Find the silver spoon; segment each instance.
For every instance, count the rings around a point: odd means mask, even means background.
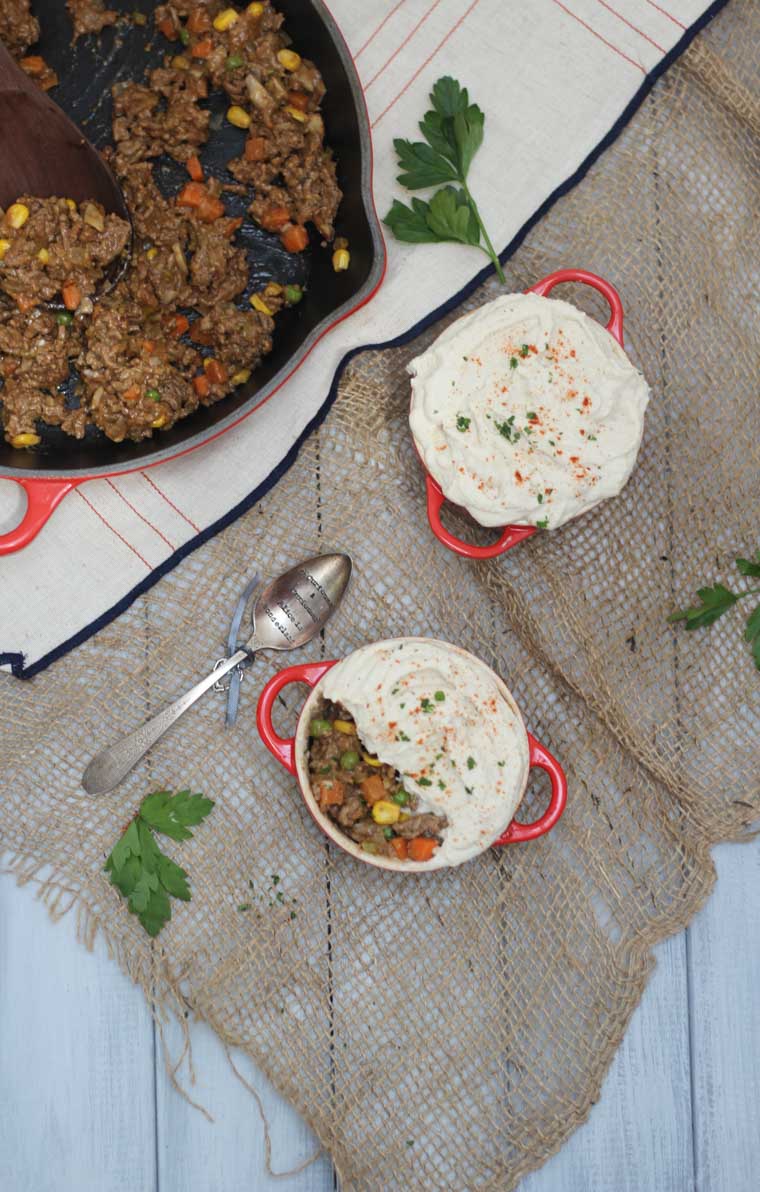
[[[89,763],[82,777],[82,787],[90,795],[109,793],[118,785],[145,754],[190,706],[224,675],[238,666],[249,666],[258,650],[290,650],[304,645],[322,629],[340,603],[351,576],[352,564],[349,555],[338,553],[311,558],[266,584],[259,594],[252,615],[252,635],[245,645],[185,694],[116,744],[103,750]]]

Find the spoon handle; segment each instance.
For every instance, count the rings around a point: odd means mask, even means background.
[[[145,754],[183,714],[189,708],[224,675],[242,663],[250,660],[251,652],[242,648],[182,696],[161,710],[157,715],[112,746],[105,748],[91,760],[82,777],[82,785],[87,794],[94,795],[108,793],[118,786]]]

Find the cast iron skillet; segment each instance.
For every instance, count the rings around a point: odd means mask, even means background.
[[[370,299],[380,284],[385,270],[385,249],[371,193],[372,156],[368,118],[358,77],[341,33],[322,0],[274,0],[298,51],[316,63],[328,88],[323,103],[327,142],[335,152],[339,184],[344,195],[336,222],[337,235],[350,239],[351,264],[347,272],[333,272],[330,248],[322,249],[313,228],[311,248],[298,256],[286,253],[276,236],[265,233],[247,218],[237,237],[248,249],[252,275],[244,298],[270,281],[307,283],[302,303],[277,315],[273,350],[245,384],[215,405],[195,412],[170,430],[142,443],[114,443],[91,427],[83,440],[75,440],[53,427],[41,427],[41,445],[31,450],[16,450],[0,442],[0,477],[16,480],[26,491],[29,506],[20,525],[0,538],[0,556],[21,548],[34,538],[61,499],[83,480],[142,469],[183,454],[215,438],[251,414],[283,384],[325,332]],[[62,83],[50,94],[98,147],[111,141],[111,86],[119,79],[141,80],[145,68],[160,65],[166,52],[180,53],[181,43],[169,43],[153,28],[151,0],[134,0],[130,9],[147,13],[148,25],[121,24],[71,45],[71,24],[61,0],[38,0],[33,7],[42,29],[39,51],[59,74]],[[225,161],[241,153],[246,134],[225,121],[226,96],[216,94],[210,102],[213,133],[201,156],[206,172],[234,181],[225,171]],[[161,158],[156,167],[156,178],[165,193],[175,195],[187,176],[182,165]],[[245,199],[225,192],[227,214],[244,215]],[[287,390],[277,400],[287,401]]]

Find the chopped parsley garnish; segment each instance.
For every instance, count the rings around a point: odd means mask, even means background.
[[[432,786],[432,781],[428,778],[424,777],[420,777],[418,780],[419,785],[426,787]]]
[[[542,504],[544,499],[544,494],[540,492],[537,495],[537,500],[539,504]]]
[[[520,350],[520,356],[524,358],[528,356],[530,349],[528,344],[522,344]]]
[[[399,687],[397,686],[391,690],[391,694],[394,695],[398,693],[399,691]]]
[[[518,361],[517,357],[513,356],[510,359],[510,368],[515,370],[518,366]]]
[[[474,789],[473,787],[469,787],[465,785],[464,789],[467,794],[470,795],[473,793]]]
[[[535,523],[537,528],[545,529],[548,528],[548,517],[540,520]]]
[[[520,437],[520,432],[514,429],[515,416],[511,415],[505,422],[499,422],[494,419],[494,424],[499,433],[510,442],[514,443],[518,441]]]
[[[438,781],[438,785],[439,789],[443,791],[444,790],[446,789],[446,784],[443,780],[439,779]]]
[[[459,415],[457,416],[456,427],[461,432],[465,432],[470,428],[471,418]]]
[[[446,697],[444,692],[439,690],[434,693],[434,697],[436,701],[440,702],[444,702]]]
[[[476,765],[475,759],[471,755],[467,759],[467,768],[470,770],[474,769]]]
[[[422,697],[420,703],[421,709],[425,712],[432,712],[434,708],[432,701],[426,697]]]
[[[398,731],[400,732],[396,736],[396,740],[409,742],[410,740],[408,735],[402,731]]]
[[[585,437],[587,437],[587,441],[597,441],[597,436],[590,434]]]
[[[528,412],[527,411],[526,417],[530,420],[537,420],[537,416],[538,417],[536,413],[532,411]]]
[[[505,765],[506,764],[504,760],[500,760],[502,761],[498,761],[497,764],[498,766],[503,768]]]

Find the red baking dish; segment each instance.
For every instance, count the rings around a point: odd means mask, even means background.
[[[23,548],[37,535],[62,499],[84,481],[143,470],[192,451],[236,426],[279,391],[315,345],[333,327],[371,299],[383,280],[386,262],[385,247],[372,196],[372,150],[368,117],[361,87],[351,56],[337,25],[322,0],[277,0],[277,6],[298,38],[298,48],[318,65],[327,86],[323,107],[328,142],[334,150],[343,198],[337,220],[338,235],[348,237],[352,255],[349,269],[336,275],[331,266],[331,252],[316,245],[294,259],[285,259],[279,241],[247,218],[240,230],[241,241],[249,250],[258,282],[283,279],[287,270],[302,269],[297,278],[288,273],[286,279],[308,284],[301,303],[279,315],[273,350],[246,382],[217,404],[201,409],[158,436],[138,443],[113,443],[91,427],[81,442],[50,426],[40,426],[41,444],[30,450],[16,450],[0,440],[0,479],[10,479],[23,487],[28,506],[19,525],[0,537],[0,557]],[[118,32],[107,29],[99,39],[83,39],[72,46],[70,18],[60,0],[37,0],[34,11],[41,24],[40,52],[61,77],[54,98],[74,121],[86,125],[89,137],[98,148],[111,141],[109,89],[117,81],[141,78],[146,67],[160,66],[166,48],[149,22],[143,26],[119,23]],[[239,151],[239,131],[223,120],[202,154],[208,173],[221,174],[228,159]],[[156,181],[167,194],[175,193],[177,182],[168,164],[156,161]]]
[[[442,544],[463,557],[479,560],[490,559],[500,556],[520,542],[536,533],[537,527],[530,525],[511,525],[504,527],[497,541],[488,546],[482,547],[468,543],[446,530],[441,521],[441,510],[446,498],[438,482],[426,471],[427,508],[428,520],[434,535]],[[610,305],[611,315],[605,329],[613,336],[620,346],[624,348],[623,335],[623,306],[617,290],[606,280],[588,271],[579,269],[563,269],[549,275],[531,287],[525,293],[535,293],[545,298],[558,283],[579,282],[590,286],[602,294]],[[424,470],[424,462],[419,458]]]
[[[430,862],[417,863],[368,854],[341,832],[331,819],[322,812],[311,790],[306,759],[307,729],[313,706],[319,697],[319,683],[337,660],[291,666],[275,674],[263,688],[257,707],[257,725],[260,736],[272,754],[297,780],[307,809],[319,827],[337,846],[357,859],[380,868],[404,872],[418,872],[437,867]],[[492,848],[536,839],[551,830],[562,816],[567,801],[567,780],[561,765],[544,746],[526,730],[529,762],[524,776],[523,793],[527,785],[529,769],[540,768],[548,774],[551,782],[551,797],[547,809],[536,821],[525,824],[513,819],[504,833],[491,844]],[[272,713],[278,697],[284,688],[293,683],[305,683],[311,690],[301,710],[295,734],[292,738],[281,738],[272,724]],[[519,710],[509,690],[497,674],[498,684],[514,709]],[[452,650],[463,653],[458,647],[451,646]]]

